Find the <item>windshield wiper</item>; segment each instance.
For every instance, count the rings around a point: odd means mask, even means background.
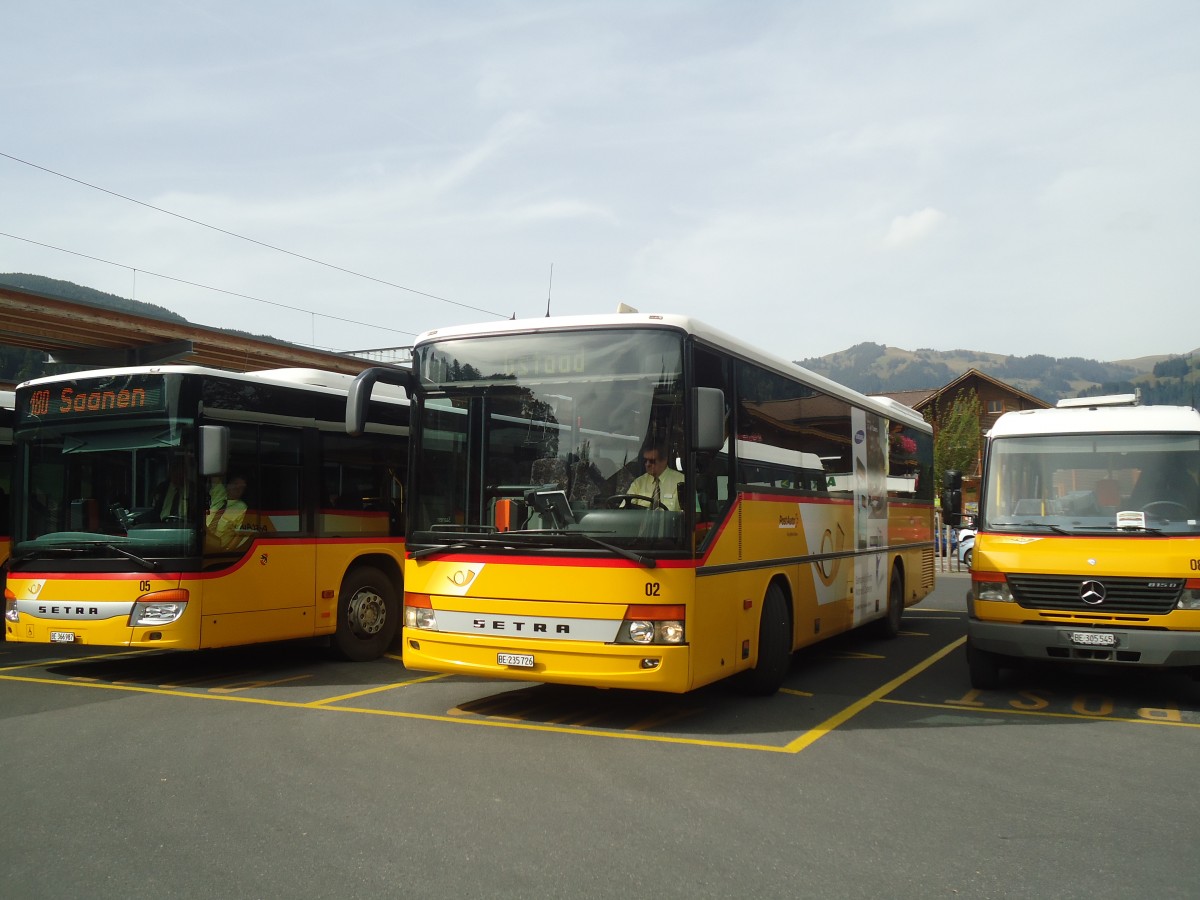
[[[46,559],[60,556],[81,555],[85,552],[82,548],[69,546],[61,547],[42,547],[11,556],[9,560],[9,564],[20,563],[37,559]]]
[[[1050,523],[1032,522],[998,522],[994,523],[989,523],[987,527],[1026,528],[1038,528],[1051,530],[1059,534],[1068,535],[1072,533],[1072,531]]]
[[[1089,525],[1079,526],[1074,530],[1079,531],[1102,531],[1118,533],[1141,533],[1162,536],[1166,533],[1161,529],[1156,527],[1136,525],[1125,525],[1119,526],[1114,524],[1112,525]]]
[[[41,547],[21,553],[10,558],[10,563],[21,563],[40,558],[52,558],[58,556],[81,556],[102,548],[114,553],[124,556],[138,563],[148,570],[157,571],[160,567],[157,562],[146,559],[111,542],[99,541],[90,541],[73,545]]]
[[[528,548],[544,549],[555,545],[544,541],[535,542],[522,540],[515,541],[492,538],[469,538],[456,541],[452,543],[422,548],[409,553],[409,559],[418,559],[439,553],[453,552],[457,550],[498,548],[509,550]],[[656,560],[604,541],[586,532],[561,529],[539,529],[510,533],[513,534],[568,535],[581,537],[613,553],[647,568],[654,568],[658,565]]]
[[[569,534],[577,534],[599,546],[647,568],[654,568],[658,565],[654,558],[648,557],[598,539],[589,533],[573,531]]]
[[[107,542],[101,545],[111,551],[124,556],[140,564],[147,569],[151,571],[157,571],[160,567],[158,563],[144,558],[110,542]]]

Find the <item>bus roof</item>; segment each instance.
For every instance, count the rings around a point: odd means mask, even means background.
[[[1200,434],[1200,412],[1190,407],[1148,405],[1150,406],[1079,406],[1009,412],[999,417],[988,433],[990,439],[1005,437],[1062,434],[1162,432],[1188,432]]]
[[[677,330],[696,337],[702,342],[725,350],[743,359],[807,383],[818,390],[919,430],[931,432],[931,427],[918,412],[891,398],[867,396],[782,358],[772,355],[689,316],[673,314],[655,314],[635,312],[505,320],[429,330],[419,335],[414,343],[414,352],[422,345],[444,340],[472,337],[604,328],[663,328]]]
[[[315,388],[321,391],[345,395],[356,377],[348,374],[305,368],[282,368],[243,373],[201,366],[173,365],[105,368],[47,376],[22,382],[17,388],[57,383],[80,378],[109,377],[142,374],[176,374],[218,377],[230,380],[256,383],[267,382],[306,388]],[[381,383],[372,394],[376,399],[407,402],[407,398],[402,389]]]

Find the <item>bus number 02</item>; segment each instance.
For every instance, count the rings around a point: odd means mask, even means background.
[[[647,582],[645,585],[645,594],[649,597],[656,597],[660,596],[660,584],[656,582]]]

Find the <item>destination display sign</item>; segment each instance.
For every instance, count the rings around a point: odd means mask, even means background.
[[[35,387],[23,393],[24,402],[19,402],[18,414],[22,421],[49,421],[105,417],[166,410],[164,378],[160,375],[139,374],[110,379],[84,379],[42,387]]]

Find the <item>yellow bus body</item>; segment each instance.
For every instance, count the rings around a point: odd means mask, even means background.
[[[966,659],[973,688],[987,690],[1000,686],[1002,670],[1033,662],[1083,663],[1110,668],[1138,666],[1200,671],[1200,491],[1195,474],[1200,463],[1200,416],[1194,408],[1138,404],[1135,394],[1062,400],[1054,408],[1005,413],[990,429],[984,468],[979,527],[973,548],[972,589],[968,604]]]
[[[858,554],[832,535],[852,535],[854,511],[850,502],[803,504],[774,497],[742,495],[701,560],[665,561],[650,569],[616,556],[607,559],[487,555],[456,552],[405,561],[406,603],[427,603],[439,617],[461,612],[465,630],[450,631],[405,627],[402,635],[405,666],[411,669],[476,675],[482,677],[682,693],[756,666],[761,605],[771,583],[781,585],[792,610],[793,651],[886,615],[886,602],[856,609],[854,591],[855,566],[895,568],[903,579],[905,606],[918,602],[933,587],[932,512],[928,506],[890,504],[889,525],[894,538],[914,537],[905,547]],[[629,607],[680,606],[685,610],[685,645],[615,643],[611,640],[576,640],[564,635],[531,636],[534,624],[572,628],[577,621],[614,635]],[[535,664],[527,669],[499,664],[498,654],[532,654]],[[479,620],[494,633],[471,633],[469,624]]]
[[[985,533],[977,534],[972,565],[973,580],[985,583],[1006,573],[1029,575],[1073,576],[1078,583],[1088,579],[1125,578],[1176,580],[1186,582],[1200,580],[1200,537],[1133,538],[1125,536],[1084,537],[1061,535],[1038,536]],[[1200,609],[1174,609],[1164,614],[1106,612],[1101,605],[1092,610],[1062,610],[1024,607],[1015,602],[974,600],[975,619],[979,622],[1026,626],[1030,629],[1051,626],[1111,629],[1118,628],[1152,631],[1200,632]],[[1056,643],[1053,631],[1043,632],[1049,646]]]
[[[209,573],[161,573],[135,569],[115,574],[40,573],[31,571],[9,573],[6,593],[18,602],[19,620],[6,622],[7,641],[36,643],[63,642],[85,645],[191,650],[329,635],[336,630],[339,593],[344,576],[357,563],[387,560],[399,571],[403,563],[404,543],[399,537],[364,540],[335,538],[315,540],[261,538],[253,541],[239,561],[232,567]],[[182,590],[187,594],[186,610],[170,625],[130,627],[130,613],[134,603],[151,593]],[[108,605],[114,614],[100,619],[75,618]]]

